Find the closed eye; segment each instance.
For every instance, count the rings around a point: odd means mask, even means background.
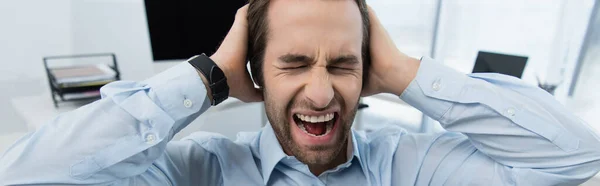
[[[300,54],[286,54],[284,55],[279,57],[279,62],[277,63],[278,69],[290,71],[291,70],[296,70],[305,69],[314,59],[311,57],[306,55]]]
[[[282,67],[278,69],[285,70],[293,70],[302,69],[307,67],[307,65],[302,65],[302,66],[286,67]]]
[[[333,70],[352,70],[354,69],[341,67],[334,66],[330,66],[329,68],[328,66],[328,69]]]
[[[360,63],[357,57],[353,55],[342,55],[328,61],[328,70],[332,72],[347,73],[353,72],[356,71]]]
[[[329,72],[335,74],[350,74],[355,72],[355,69],[353,68],[347,68],[336,66],[331,66],[327,67]]]

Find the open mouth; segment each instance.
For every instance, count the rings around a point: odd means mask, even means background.
[[[337,113],[330,113],[316,116],[312,115],[293,114],[293,118],[297,126],[305,133],[310,136],[317,137],[322,137],[328,135],[334,128],[336,121],[339,117]]]

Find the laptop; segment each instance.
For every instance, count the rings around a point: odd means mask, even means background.
[[[483,51],[479,51],[476,60],[472,73],[486,73],[484,72],[498,73],[513,76],[519,78],[521,78],[528,59],[528,57],[522,56],[512,55],[497,53]]]

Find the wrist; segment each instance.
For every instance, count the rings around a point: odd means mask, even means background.
[[[221,70],[225,75],[225,77],[229,77],[228,70],[228,69],[225,64],[224,59],[215,53],[209,57]]]
[[[226,76],[217,63],[212,59],[203,54],[202,55],[198,55],[191,58],[188,61],[196,70],[203,82],[207,91],[207,95],[210,99],[213,106],[218,104],[227,99],[229,93],[229,89]]]
[[[227,83],[228,85],[232,85],[231,83],[232,78],[231,77],[230,70],[226,64],[227,64],[227,60],[222,57],[216,53],[209,57],[221,70],[224,74],[227,79]]]
[[[420,64],[420,60],[412,57],[407,56],[403,56],[402,59],[396,60],[394,61],[393,66],[386,77],[386,82],[385,84],[386,88],[385,92],[393,94],[399,96],[404,92],[409,85],[416,77]]]
[[[212,105],[213,100],[212,91],[209,85],[210,85],[210,84],[204,74],[197,70],[196,70],[198,74],[202,80],[203,83],[207,91],[207,95]]]

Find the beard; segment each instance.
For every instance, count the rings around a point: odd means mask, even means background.
[[[294,98],[286,104],[279,103],[275,100],[270,100],[269,92],[265,89],[264,94],[265,109],[267,117],[281,146],[285,153],[291,156],[295,156],[299,161],[310,166],[324,166],[332,168],[337,166],[336,161],[338,158],[345,159],[345,155],[340,153],[346,151],[348,140],[351,128],[358,106],[358,100],[353,108],[348,109],[344,103],[344,99],[336,93],[333,100],[328,107],[336,104],[340,104],[339,122],[336,123],[338,130],[334,132],[340,133],[334,140],[333,145],[301,145],[293,139],[291,132],[292,123],[290,123],[291,119],[289,113],[292,108],[309,108],[313,110],[325,110],[322,108],[314,108],[307,100],[297,100]],[[339,155],[344,155],[343,158]]]

